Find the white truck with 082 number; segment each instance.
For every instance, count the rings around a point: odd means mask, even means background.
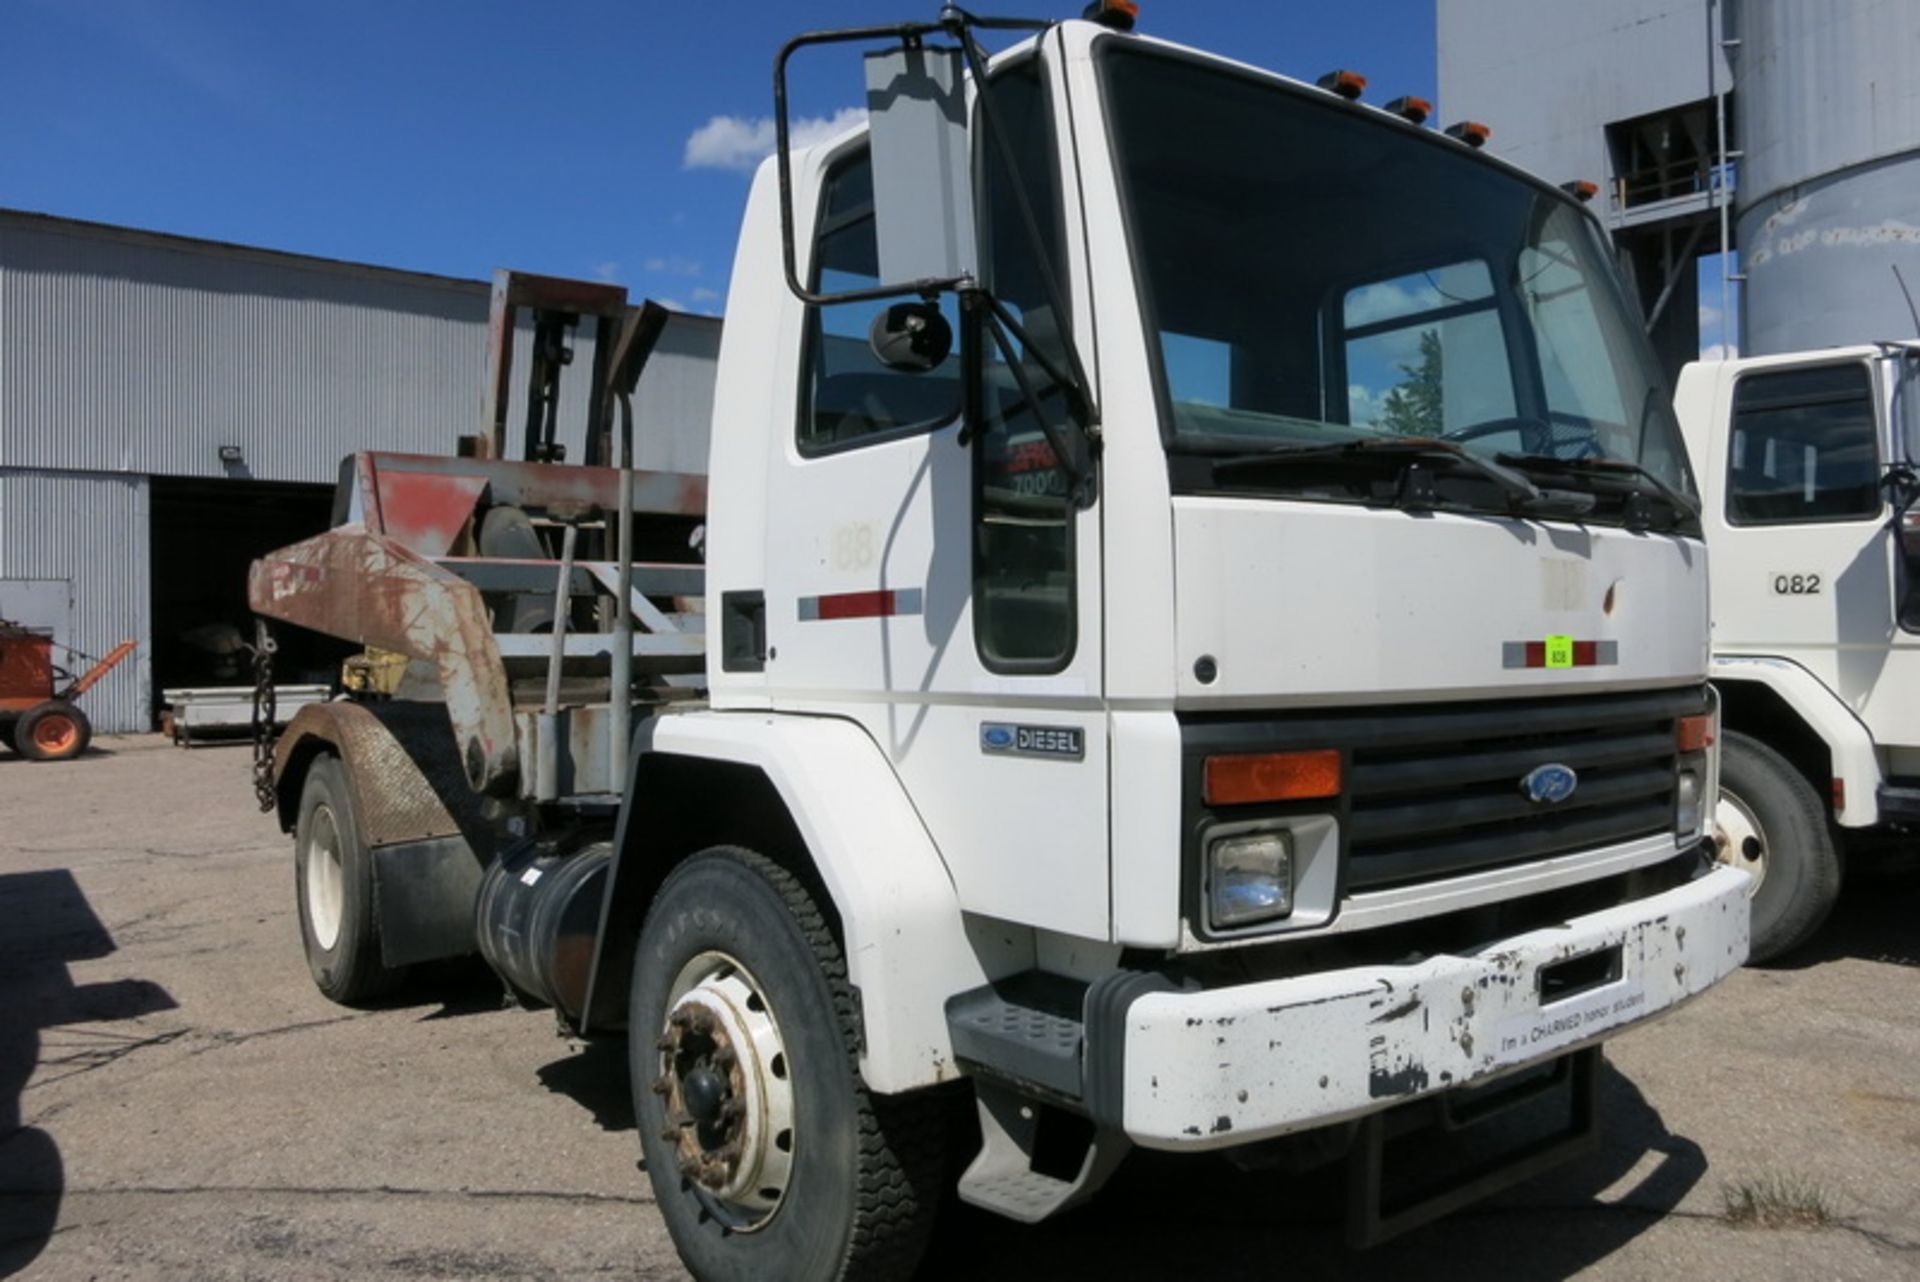
[[[1719,857],[1754,874],[1752,958],[1776,958],[1811,938],[1840,893],[1843,862],[1909,849],[1920,812],[1920,524],[1916,447],[1920,447],[1920,343],[1905,341],[1689,364],[1677,383],[1675,406],[1700,480],[1705,533],[1712,555],[1713,674],[1727,731],[1716,830]]]

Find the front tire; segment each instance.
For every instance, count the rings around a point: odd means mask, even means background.
[[[672,872],[652,903],[637,947],[630,1002],[629,1057],[638,1129],[656,1200],[683,1261],[701,1282],[904,1278],[911,1275],[923,1253],[940,1195],[949,1102],[940,1093],[890,1097],[869,1094],[860,1078],[854,1047],[858,1029],[844,959],[819,907],[794,875],[756,852],[717,846],[692,857]]]
[[[404,979],[404,968],[388,968],[382,963],[374,904],[372,862],[361,835],[344,767],[337,757],[325,754],[313,761],[304,782],[295,830],[295,883],[301,933],[315,986],[328,998],[343,1005],[357,1005],[391,992]]]
[[[1720,797],[1715,814],[1716,858],[1747,871],[1757,879],[1750,893],[1752,920],[1749,962],[1759,963],[1777,958],[1804,944],[1827,918],[1837,899],[1841,882],[1841,865],[1825,808],[1809,782],[1779,753],[1747,735],[1729,731],[1724,738]]]

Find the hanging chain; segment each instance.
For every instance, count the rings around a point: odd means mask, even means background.
[[[273,677],[273,658],[277,645],[265,620],[256,618],[256,638],[253,650],[254,687],[251,726],[254,752],[253,767],[253,786],[261,811],[270,813],[277,804],[273,762],[277,720],[276,693]]]

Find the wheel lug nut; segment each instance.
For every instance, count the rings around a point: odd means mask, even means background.
[[[664,1035],[657,1040],[656,1049],[662,1052],[671,1052],[677,1047],[677,1039],[671,1035]]]
[[[677,1144],[681,1136],[680,1130],[674,1126],[670,1126],[660,1133],[663,1142],[673,1144]]]
[[[668,1076],[662,1075],[653,1082],[650,1089],[654,1095],[665,1096],[672,1092],[672,1081]]]
[[[731,1070],[737,1062],[737,1056],[734,1051],[729,1048],[722,1048],[716,1052],[713,1058],[716,1066],[723,1070]]]

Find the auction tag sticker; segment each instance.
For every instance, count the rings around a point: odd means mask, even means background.
[[[1569,635],[1548,635],[1544,641],[1544,666],[1549,669],[1562,668],[1570,668],[1574,666],[1574,639]]]
[[[1628,982],[1572,997],[1546,1008],[1504,1020],[1497,1027],[1496,1059],[1505,1062],[1528,1058],[1572,1044],[1624,1022],[1637,1018],[1646,1007],[1646,993],[1641,982]]]

